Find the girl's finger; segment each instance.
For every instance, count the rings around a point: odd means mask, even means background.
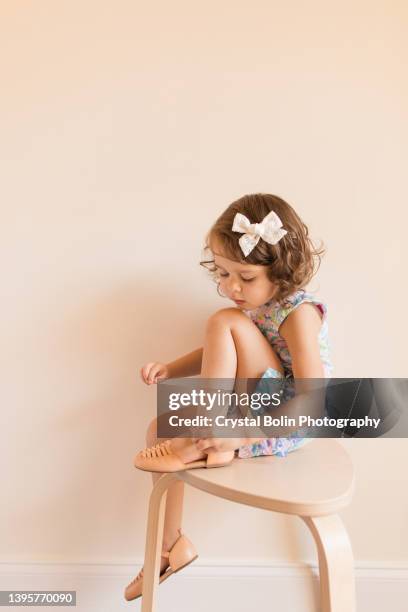
[[[162,367],[157,365],[152,367],[149,373],[148,379],[150,383],[153,383],[155,381],[156,377],[160,372],[161,368]]]
[[[142,369],[143,376],[144,380],[146,383],[148,382],[151,369],[154,364],[153,362],[146,364]]]

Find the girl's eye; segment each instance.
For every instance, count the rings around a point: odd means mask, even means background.
[[[242,278],[241,276],[241,280],[244,282],[250,282],[254,280],[255,280],[256,277],[248,278]],[[220,272],[218,273],[219,277],[225,278],[229,276],[229,274],[227,273],[220,273]]]

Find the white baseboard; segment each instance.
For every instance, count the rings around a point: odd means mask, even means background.
[[[319,589],[317,567],[313,563],[305,564],[272,565],[266,562],[240,562],[218,559],[214,561],[200,559],[162,584],[159,589],[158,612],[209,612],[245,612],[262,609],[283,612],[319,612]],[[75,590],[77,599],[76,612],[117,612],[121,610],[140,610],[140,601],[126,602],[123,598],[123,589],[141,567],[141,559],[138,563],[93,563],[75,562],[65,563],[45,562],[37,563],[18,563],[0,562],[0,590],[37,590]],[[357,612],[406,612],[408,599],[408,566],[388,563],[359,563],[355,567],[357,598]],[[36,611],[50,612],[50,607],[36,606]]]

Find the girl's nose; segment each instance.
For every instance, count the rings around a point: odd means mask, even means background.
[[[229,282],[229,286],[228,287],[230,292],[232,293],[237,292],[241,292],[241,287],[240,283],[236,280],[232,280],[232,278]]]

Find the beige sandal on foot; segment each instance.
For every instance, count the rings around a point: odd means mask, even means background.
[[[134,460],[134,466],[139,469],[154,472],[173,472],[182,471],[199,468],[213,468],[227,466],[233,461],[235,455],[234,451],[209,451],[206,458],[194,461],[185,464],[180,457],[173,452],[170,446],[171,440],[166,441],[144,449],[137,454]]]
[[[169,565],[160,575],[159,582],[160,584],[170,576],[175,573],[184,568],[198,557],[198,555],[191,541],[184,535],[182,533],[181,529],[178,529],[180,535],[173,546],[170,551],[162,553],[162,556],[168,557],[169,561]],[[139,573],[125,589],[124,596],[127,601],[130,601],[139,597],[142,595],[143,577],[144,568],[142,568]]]

